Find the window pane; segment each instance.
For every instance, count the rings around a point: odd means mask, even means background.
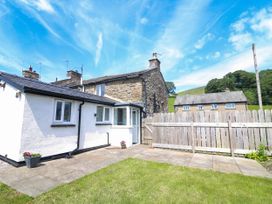
[[[65,102],[64,111],[64,121],[66,122],[70,122],[71,120],[71,102]]]
[[[101,84],[101,96],[104,96],[105,94],[105,84]]]
[[[114,110],[114,125],[126,125],[127,123],[127,115],[126,108],[118,108]]]
[[[97,106],[96,119],[97,122],[102,122],[103,120],[103,107],[99,106]]]
[[[105,121],[109,121],[109,108],[105,108],[105,114],[104,119]]]
[[[56,108],[55,119],[56,121],[60,121],[61,120],[62,110],[62,102],[58,101],[56,104]]]
[[[99,95],[101,94],[101,87],[102,86],[98,85],[96,87],[96,94]]]

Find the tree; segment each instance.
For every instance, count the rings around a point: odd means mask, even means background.
[[[245,71],[241,70],[239,70],[232,73],[229,73],[225,75],[222,79],[217,79],[217,78],[210,80],[205,88],[205,92],[207,93],[224,92],[227,88],[231,91],[236,91],[240,90],[243,91],[247,98],[249,104],[258,104],[257,95],[257,91],[255,73]],[[269,104],[272,104],[272,70],[264,70],[260,72],[260,79],[262,94],[263,105]]]
[[[169,94],[175,94],[175,92],[176,88],[174,83],[172,82],[166,82],[166,84]]]

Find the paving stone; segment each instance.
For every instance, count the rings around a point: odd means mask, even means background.
[[[211,155],[201,154],[194,154],[194,156],[192,158],[191,162],[189,164],[190,167],[206,169],[212,169],[213,167],[213,160]]]
[[[241,173],[245,175],[255,176],[272,177],[262,166],[255,161],[241,158],[235,158],[222,156],[202,154],[194,154],[186,152],[168,150],[151,148],[143,145],[138,145],[124,150],[113,148],[106,148],[83,153],[76,155],[70,159],[60,159],[44,162],[39,167],[31,169],[24,167],[16,168],[0,161],[0,181],[23,193],[33,196],[39,195],[61,184],[68,183],[88,174],[130,157],[140,159],[165,163],[169,163],[175,165],[206,169],[212,169],[216,171],[231,173]]]

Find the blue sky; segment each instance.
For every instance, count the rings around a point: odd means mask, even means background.
[[[253,71],[253,63],[251,47],[252,42],[256,43],[258,62],[260,69],[272,68],[272,2],[268,0],[183,0],[179,1],[169,0],[104,0],[99,1],[91,0],[53,0],[0,0],[0,70],[20,75],[22,69],[32,65],[34,69],[41,73],[42,81],[54,81],[56,77],[60,79],[65,78],[68,60],[69,68],[78,69],[83,65],[85,79],[106,75],[135,71],[147,68],[152,52],[157,52],[161,61],[161,70],[167,81],[174,81],[179,90],[205,85],[212,78],[218,78],[229,72],[241,69]]]

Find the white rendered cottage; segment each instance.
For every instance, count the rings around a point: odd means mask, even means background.
[[[0,158],[15,165],[24,161],[23,153],[27,151],[42,154],[42,157],[52,157],[52,156],[69,154],[98,147],[103,147],[108,145],[119,146],[121,141],[125,141],[128,147],[140,143],[140,133],[141,107],[140,105],[128,103],[120,103],[108,98],[91,94],[84,93],[73,89],[61,87],[36,80],[0,72]]]

